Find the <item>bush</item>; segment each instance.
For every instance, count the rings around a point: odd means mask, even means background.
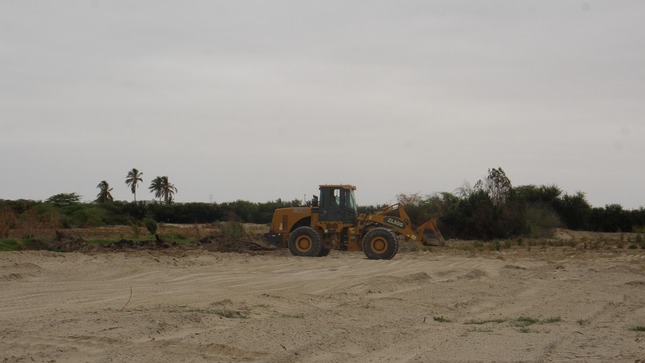
[[[15,239],[4,238],[0,238],[0,251],[15,251],[23,249],[23,246],[21,242]]]
[[[158,227],[156,221],[151,218],[145,218],[144,221],[143,220],[145,226],[150,233],[151,235],[155,235]]]
[[[231,240],[238,240],[246,235],[242,224],[238,222],[232,221],[221,223],[218,225],[220,229],[224,238]]]
[[[552,236],[553,229],[562,226],[559,217],[553,209],[543,204],[534,204],[528,206],[526,210],[526,221],[529,235],[533,238],[548,238]]]

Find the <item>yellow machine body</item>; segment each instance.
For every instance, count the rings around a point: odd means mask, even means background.
[[[264,236],[268,242],[278,247],[289,248],[294,255],[315,257],[327,255],[330,250],[364,251],[369,259],[391,259],[398,252],[398,242],[395,235],[401,235],[407,240],[411,240],[426,244],[436,240],[440,244],[446,244],[437,226],[436,218],[431,219],[414,229],[403,204],[398,203],[378,212],[369,214],[358,213],[354,195],[355,186],[346,184],[320,185],[320,198],[314,197],[310,207],[279,208],[274,211],[269,233]]]

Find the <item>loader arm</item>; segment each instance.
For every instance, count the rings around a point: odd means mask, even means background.
[[[437,217],[432,218],[413,230],[410,218],[405,209],[403,204],[399,203],[391,206],[381,211],[371,214],[366,217],[367,221],[382,225],[392,229],[406,238],[406,240],[411,240],[421,242],[425,245],[429,244],[434,239],[438,240],[441,245],[445,245],[445,241],[437,226]]]

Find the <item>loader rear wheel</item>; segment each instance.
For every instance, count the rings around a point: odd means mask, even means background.
[[[330,249],[328,248],[324,248],[324,246],[321,250],[321,254],[320,252],[319,256],[322,257],[326,256],[330,253]]]
[[[391,259],[398,253],[398,243],[395,233],[386,228],[379,227],[371,230],[364,236],[362,243],[363,250],[366,256],[370,259]]]
[[[312,228],[307,226],[296,228],[289,238],[289,248],[293,256],[317,257],[321,255],[323,247],[320,235]]]

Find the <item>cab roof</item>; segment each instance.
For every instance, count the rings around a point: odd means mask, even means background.
[[[327,188],[338,188],[343,189],[356,190],[356,188],[354,185],[346,184],[324,184],[319,186],[320,189]]]

